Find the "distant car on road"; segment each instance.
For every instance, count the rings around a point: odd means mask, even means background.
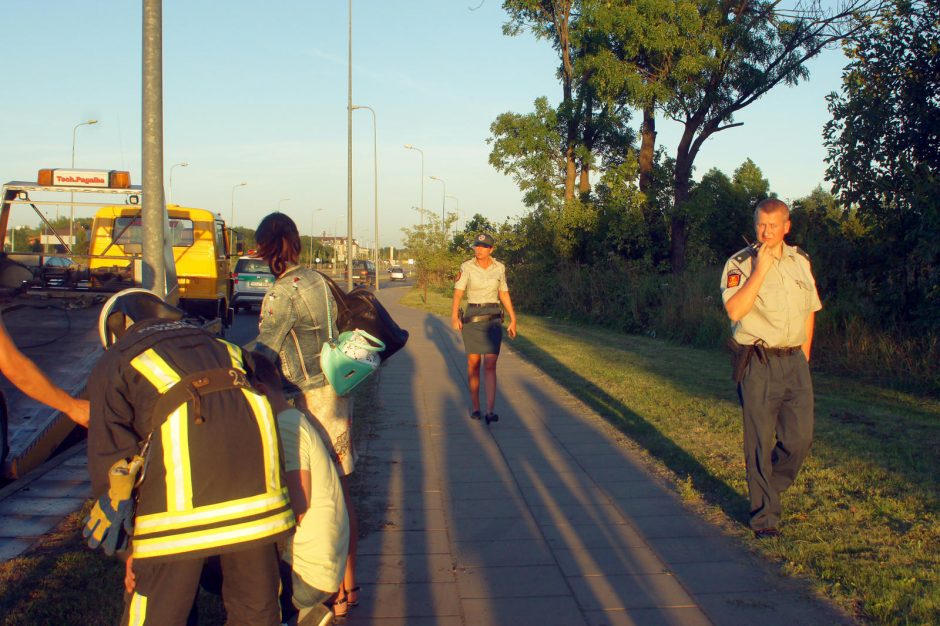
[[[263,299],[268,290],[273,286],[275,279],[267,262],[258,258],[243,256],[238,259],[233,274],[233,289],[232,306],[236,314],[240,308],[251,309],[252,305],[260,306]]]
[[[404,269],[400,266],[393,266],[388,269],[389,275],[389,280],[402,280],[402,281],[406,279],[406,273]]]
[[[72,259],[65,257],[48,257],[43,264],[41,269],[42,285],[47,288],[65,288],[71,286],[73,273],[78,269],[77,265]]]
[[[368,286],[374,284],[376,275],[376,268],[374,263],[368,260],[354,259],[352,265],[352,276],[354,285],[363,285]]]

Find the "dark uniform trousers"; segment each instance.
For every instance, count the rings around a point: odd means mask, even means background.
[[[136,577],[136,588],[133,594],[125,594],[125,605],[122,626],[186,626],[195,598],[206,558],[198,557],[171,561],[147,559],[134,559],[133,570]],[[226,626],[276,626],[280,625],[278,558],[275,543],[265,543],[221,555],[222,583],[222,595],[227,616]],[[150,602],[147,598],[160,598],[160,602]]]
[[[794,354],[786,356],[768,355],[763,363],[753,356],[738,390],[743,408],[745,461],[750,503],[750,527],[755,530],[777,527],[781,516],[780,493],[792,484],[811,447],[814,419],[814,406],[812,382],[808,364],[802,351],[798,349]]]

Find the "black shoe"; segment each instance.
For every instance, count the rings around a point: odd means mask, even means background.
[[[470,414],[471,419],[478,420],[482,419],[481,418],[481,414],[479,410],[475,410],[470,413]]]
[[[494,413],[490,412],[485,415],[486,424],[487,423],[488,424],[492,422],[496,422],[499,421],[499,416]]]
[[[767,528],[761,529],[754,531],[755,538],[760,539],[767,539],[776,538],[781,535],[780,531],[775,527],[771,527]]]

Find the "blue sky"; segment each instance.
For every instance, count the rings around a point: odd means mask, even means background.
[[[173,169],[172,201],[221,213],[228,221],[234,184],[249,183],[234,192],[236,224],[254,227],[263,215],[278,208],[294,217],[303,233],[346,234],[347,2],[273,0],[265,2],[164,1],[164,149],[166,173],[176,162],[190,165]],[[447,209],[468,216],[478,212],[497,222],[526,212],[514,183],[487,164],[489,125],[503,111],[529,112],[536,97],[561,98],[555,75],[557,60],[549,45],[525,35],[509,39],[500,33],[505,16],[498,1],[458,0],[353,0],[353,101],[374,108],[378,117],[380,244],[399,244],[402,227],[415,223],[421,198],[421,155],[402,147],[407,142],[424,150],[425,173],[446,180]],[[69,167],[74,124],[96,117],[100,123],[77,130],[76,168],[130,170],[135,184],[140,182],[141,4],[140,0],[97,0],[92,3],[48,0],[4,4],[5,37],[0,38],[0,56],[9,75],[0,109],[0,179],[31,180],[40,167]],[[757,163],[781,198],[799,198],[824,181],[821,128],[828,119],[824,95],[839,88],[843,56],[831,51],[810,64],[811,80],[795,88],[780,87],[736,117],[745,126],[724,131],[707,141],[697,160],[696,178],[715,166],[729,174],[749,156]],[[354,235],[366,243],[373,241],[373,130],[369,111],[354,112]],[[444,191],[442,183],[425,179],[425,208],[439,213]],[[660,119],[659,141],[674,153],[679,127]]]

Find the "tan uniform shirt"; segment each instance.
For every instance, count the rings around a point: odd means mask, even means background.
[[[801,346],[806,340],[806,320],[809,314],[822,308],[808,256],[796,247],[784,243],[782,257],[773,261],[773,266],[766,276],[750,312],[732,326],[733,339],[740,344],[749,345],[761,341],[770,348]],[[752,272],[754,255],[750,248],[745,248],[729,258],[724,267],[721,278],[721,291],[723,302],[727,302],[747,281]]]
[[[505,265],[494,259],[488,268],[484,269],[477,264],[476,259],[471,259],[462,263],[454,288],[465,291],[468,302],[474,304],[497,303],[499,292],[508,292],[509,288],[506,279]]]

